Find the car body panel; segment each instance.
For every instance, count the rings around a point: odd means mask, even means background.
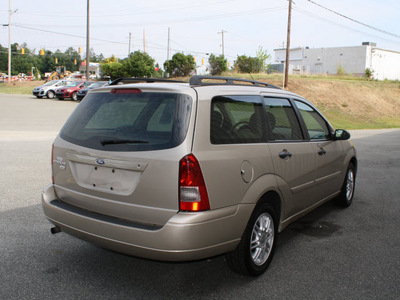
[[[56,88],[55,94],[56,92],[56,97],[60,99],[71,98],[72,98],[75,93],[75,96],[77,92],[81,89],[82,89],[93,82],[89,82],[78,81],[74,82],[67,83],[73,85],[71,86],[66,85],[57,89]]]
[[[147,94],[176,94],[189,96],[192,102],[189,110],[177,110],[175,114],[187,114],[189,118],[186,134],[181,143],[171,148],[145,151],[132,150],[92,148],[76,144],[63,138],[61,134],[55,139],[52,162],[54,182],[42,192],[42,204],[46,217],[63,231],[106,248],[145,258],[174,261],[200,259],[232,251],[237,247],[254,209],[260,201],[265,201],[272,193],[277,202],[279,232],[295,220],[339,194],[350,161],[356,161],[356,150],[349,141],[335,140],[331,134],[324,139],[311,141],[304,128],[305,121],[293,105],[293,110],[302,126],[303,140],[272,140],[267,122],[262,123],[263,137],[258,142],[212,143],[210,136],[212,128],[211,110],[214,97],[238,99],[242,96],[257,98],[263,106],[264,97],[285,98],[293,104],[293,99],[301,99],[319,113],[311,103],[295,94],[277,89],[251,86],[192,86],[182,83],[138,83],[119,86],[107,86],[92,90],[79,106],[82,111],[87,111],[86,106],[99,97],[110,97],[121,89],[121,94],[136,92],[146,100]],[[189,154],[193,155],[198,161],[207,191],[210,209],[198,212],[186,212],[180,209],[179,202],[180,159]],[[110,120],[123,118],[121,114],[111,114]],[[115,103],[126,103],[127,98],[116,98]],[[282,157],[281,152],[290,152],[291,156]],[[329,130],[333,131],[332,126],[324,119]],[[264,122],[268,118],[264,112]],[[318,151],[325,150],[323,155]]]
[[[53,80],[43,85],[39,86],[34,88],[32,92],[34,96],[39,97],[43,97],[47,96],[49,91],[53,91],[55,95],[56,88],[57,89],[67,84],[67,81],[65,80]]]
[[[104,81],[100,82],[95,82],[91,85],[82,89],[80,89],[77,93],[77,100],[81,101],[86,95],[89,91],[90,90],[95,88],[99,88],[107,85],[110,82]]]

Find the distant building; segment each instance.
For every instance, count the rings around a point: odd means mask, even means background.
[[[294,48],[290,49],[289,62],[289,73],[294,74],[337,74],[338,72],[344,72],[348,74],[353,74],[357,76],[363,76],[367,68],[373,71],[373,78],[380,80],[400,80],[400,52],[393,51],[377,48],[376,43],[364,42],[361,46],[345,47],[319,48],[311,49],[307,47]],[[271,69],[279,72],[283,69],[282,65],[284,64],[286,55],[286,49],[282,48],[278,49],[274,49],[275,55],[275,63],[271,64]]]
[[[89,79],[96,79],[101,78],[100,65],[100,63],[94,63],[90,62],[89,65]],[[86,63],[84,62],[82,62],[80,67],[79,68],[79,72],[84,75],[86,76]]]

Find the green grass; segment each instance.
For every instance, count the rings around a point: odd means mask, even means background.
[[[5,83],[0,83],[0,93],[13,94],[32,94],[33,87],[29,86],[17,86],[9,85]]]
[[[352,119],[338,111],[328,110],[321,109],[322,112],[330,122],[335,128],[346,129],[377,129],[396,128],[400,128],[400,118],[377,118],[370,120]]]

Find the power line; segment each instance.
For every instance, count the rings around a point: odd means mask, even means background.
[[[60,35],[79,38],[86,39],[86,37],[82,36],[64,33],[57,32],[43,29],[35,28],[27,26],[16,24],[15,23],[11,25],[14,26],[28,29],[33,30],[50,33]],[[93,40],[101,41],[107,43],[112,43],[117,44],[128,45],[128,43],[124,42],[113,41],[94,38],[90,38]],[[153,42],[147,41],[148,44],[151,44],[156,46],[146,47],[152,49],[164,50],[166,49],[165,47]],[[185,52],[201,54],[206,54],[208,53],[204,52],[193,51],[186,48],[186,50],[176,49],[171,49],[172,51],[179,52],[185,51]],[[51,47],[54,48],[58,48],[56,47]]]
[[[36,28],[31,27],[17,24],[13,23],[12,26],[28,29],[33,30],[50,33],[54,34],[61,35],[78,38],[86,39],[86,37],[82,36],[65,33],[62,33],[48,30]],[[119,44],[127,45],[127,43],[114,41],[100,39],[96,38],[92,38],[92,40],[103,41],[103,42]]]
[[[394,40],[384,37],[369,33],[367,33],[364,31],[359,30],[347,25],[341,24],[337,22],[331,20],[312,13],[305,10],[301,9],[297,7],[292,7],[292,9],[298,12],[321,21],[338,26],[348,29],[352,31],[357,32],[364,34],[367,34],[376,38],[382,39],[387,41],[389,42],[393,42]]]
[[[315,2],[311,0],[306,0],[309,2],[324,9],[342,17],[358,24],[369,28],[374,30],[400,39],[400,35],[389,32],[385,30],[380,29],[376,27],[356,20],[341,13],[335,11],[322,5]]]

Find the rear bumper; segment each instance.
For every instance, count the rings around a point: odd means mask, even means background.
[[[53,186],[49,185],[42,193],[42,204],[45,215],[52,223],[60,227],[64,232],[102,247],[130,255],[157,260],[172,261],[185,261],[206,258],[234,250],[239,242],[242,234],[253,209],[255,205],[240,205],[211,211],[195,213],[177,213],[163,227],[154,227],[127,222],[127,221],[96,214],[76,208],[57,199]]]

